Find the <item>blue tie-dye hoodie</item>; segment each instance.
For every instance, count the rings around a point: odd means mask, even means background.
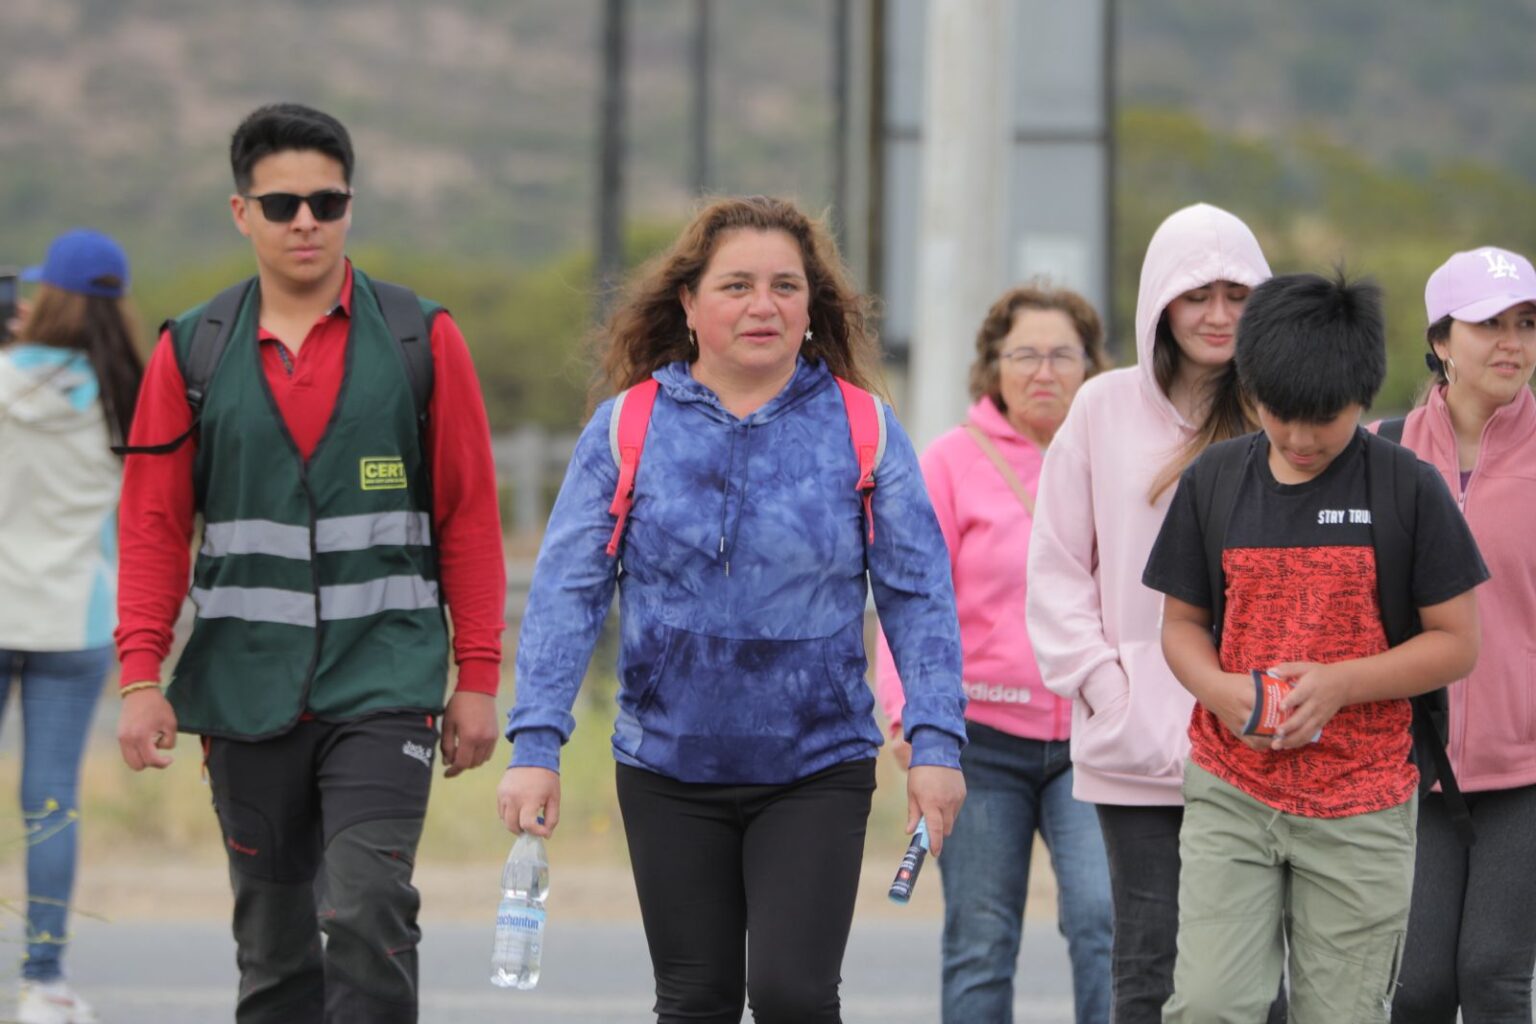
[[[516,700],[506,732],[516,745],[512,765],[558,769],[560,747],[575,727],[571,709],[618,582],[622,640],[613,751],[619,762],[689,782],[772,784],[789,782],[845,761],[874,756],[882,740],[867,679],[862,623],[869,582],[907,694],[903,723],[913,747],[913,763],[956,767],[964,735],[960,645],[948,556],[909,440],[885,406],[888,438],[873,497],[875,540],[867,546],[848,417],[835,380],[823,364],[803,361],[778,396],[745,418],[737,418],[679,361],[654,373],[660,384],[618,560],[604,553],[615,522],[608,510],[618,478],[608,439],[613,401],[600,405],[577,443],[538,558],[518,646]]]

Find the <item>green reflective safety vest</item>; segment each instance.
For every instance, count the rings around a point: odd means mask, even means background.
[[[351,319],[342,385],[327,430],[307,462],[302,459],[277,409],[262,367],[257,338],[259,286],[249,290],[202,404],[193,486],[204,526],[190,593],[197,612],[191,634],[167,691],[182,730],[207,735],[257,739],[285,732],[306,710],[325,720],[349,719],[389,709],[441,713],[447,677],[447,630],[440,600],[428,481],[410,383],[399,351],[366,276],[354,269]],[[170,326],[178,360],[184,366],[203,306],[179,316]]]

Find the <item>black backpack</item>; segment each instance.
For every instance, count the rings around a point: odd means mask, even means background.
[[[156,445],[113,447],[114,454],[166,454],[179,448],[198,428],[202,401],[222,358],[239,309],[256,280],[254,276],[222,290],[207,304],[196,326],[185,363],[179,365],[186,385],[186,398],[192,413],[192,424],[186,432],[171,441]],[[424,435],[434,380],[434,367],[430,346],[430,327],[441,309],[434,310],[430,319],[424,315],[415,293],[401,285],[369,279],[391,335],[395,339],[410,384],[419,432]],[[170,327],[168,320],[161,331]]]
[[[1371,514],[1380,610],[1389,646],[1399,646],[1423,628],[1411,599],[1409,568],[1412,563],[1416,516],[1419,460],[1411,450],[1400,446],[1403,420],[1383,422],[1380,436],[1366,433],[1367,496]],[[1213,639],[1219,651],[1225,604],[1225,579],[1222,567],[1222,551],[1246,464],[1257,446],[1254,434],[1212,445],[1196,463],[1194,473],[1196,512],[1205,546],[1210,585]],[[1456,833],[1466,846],[1476,841],[1466,804],[1455,779],[1446,750],[1448,731],[1448,698],[1444,687],[1412,697],[1412,759],[1420,771],[1420,795],[1439,780]]]

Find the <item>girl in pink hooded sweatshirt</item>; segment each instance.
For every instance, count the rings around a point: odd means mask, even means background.
[[[1166,666],[1160,644],[1161,595],[1143,586],[1140,578],[1180,473],[1207,445],[1256,429],[1232,364],[1237,323],[1249,290],[1271,275],[1254,233],[1234,215],[1199,203],[1171,214],[1153,234],[1143,262],[1136,315],[1137,365],[1099,375],[1085,383],[1050,447],[1042,472],[1028,559],[1027,624],[1045,686],[1072,702],[1071,742],[1075,797],[1096,805],[1109,861],[1115,928],[1112,957],[1113,1021],[1117,1024],[1155,1024],[1170,993],[1176,949],[1182,766],[1188,754],[1192,698]]]

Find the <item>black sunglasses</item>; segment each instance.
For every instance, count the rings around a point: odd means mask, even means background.
[[[307,204],[316,221],[323,222],[333,222],[342,218],[345,214],[353,194],[349,191],[325,190],[305,195],[282,192],[273,192],[262,195],[242,194],[243,198],[260,202],[265,219],[279,223],[291,222],[297,215],[301,204]]]

